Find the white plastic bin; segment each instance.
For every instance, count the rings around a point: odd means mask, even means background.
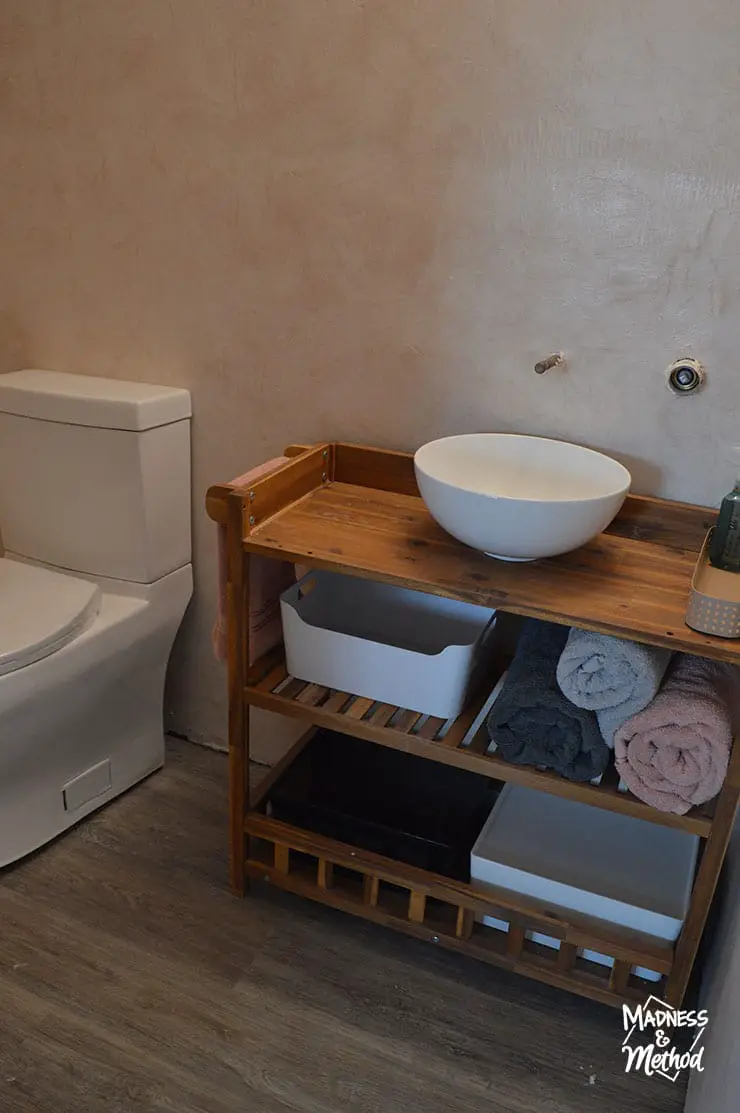
[[[541,900],[546,906],[575,911],[667,941],[676,941],[688,909],[699,847],[700,837],[512,784],[505,785],[471,853],[471,879]],[[581,949],[582,957],[607,965],[613,965],[612,957]],[[537,933],[528,935],[536,942],[559,948],[559,940]],[[634,972],[645,979],[659,980],[660,974],[637,967]],[[494,917],[484,917],[484,923],[506,930],[508,925]]]
[[[288,673],[296,678],[443,719],[453,718],[461,712],[478,667],[487,667],[496,611],[402,588],[325,571],[312,571],[280,596]]]

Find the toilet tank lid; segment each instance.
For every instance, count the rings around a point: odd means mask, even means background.
[[[33,369],[0,374],[0,412],[54,422],[119,430],[142,431],[189,418],[192,412],[190,393],[185,389]]]

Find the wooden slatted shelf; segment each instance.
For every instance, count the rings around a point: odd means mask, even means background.
[[[304,719],[318,726],[348,734],[428,759],[459,767],[501,781],[509,781],[668,827],[687,831],[707,839],[711,831],[713,807],[708,805],[682,816],[655,810],[629,793],[618,792],[616,771],[611,766],[599,786],[573,782],[557,774],[510,763],[495,754],[487,753],[488,739],[484,726],[466,747],[461,745],[495,683],[496,673],[443,735],[446,720],[425,717],[405,709],[376,703],[369,699],[303,682],[288,676],[284,658],[268,671],[258,663],[255,667],[255,675],[263,677],[245,688],[245,699],[252,705],[287,716]]]
[[[599,786],[580,784],[488,754],[484,730],[467,742],[486,693],[478,694],[454,723],[446,724],[351,693],[332,691],[288,676],[281,646],[250,667],[250,578],[254,556],[270,557],[378,580],[520,615],[536,617],[740,664],[740,642],[695,633],[683,622],[692,571],[704,537],[717,514],[709,509],[632,495],[606,532],[572,554],[529,564],[502,563],[460,545],[433,522],[418,494],[411,455],[342,444],[287,448],[289,463],[248,487],[212,486],[206,498],[209,517],[226,528],[228,561],[230,866],[232,889],[243,896],[250,878],[265,878],[285,889],[613,1005],[655,991],[676,1007],[682,1002],[720,874],[740,796],[740,746],[735,744],[725,784],[713,805],[681,817],[651,809],[631,795],[618,793],[614,775],[606,775]],[[626,934],[613,926],[554,911],[502,892],[493,895],[280,823],[263,813],[270,788],[309,738],[305,735],[253,795],[249,791],[250,705],[295,717],[427,758],[700,835],[704,840],[688,913],[675,948]],[[665,975],[660,987],[636,979],[632,969],[637,964]],[[584,960],[582,947],[616,959],[612,970]],[[534,930],[561,940],[559,951],[537,945],[527,936]],[[509,924],[507,933],[478,922],[484,912]]]
[[[560,986],[575,978],[591,995],[611,1005],[644,998],[650,992],[662,993],[666,979],[651,983],[635,975],[634,967],[644,967],[669,976],[675,956],[671,945],[579,914],[550,909],[533,900],[496,889],[485,889],[446,878],[300,829],[257,812],[247,814],[244,830],[252,837],[252,853],[246,864],[247,874],[254,879],[271,881],[290,891],[440,945],[460,949],[493,964],[518,970]],[[582,958],[580,950],[594,951],[614,958],[614,969]],[[560,950],[533,942],[528,936],[532,931],[559,940]],[[485,913],[508,925],[508,931],[484,925],[480,920]]]

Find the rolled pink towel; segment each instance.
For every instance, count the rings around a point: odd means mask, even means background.
[[[646,708],[623,723],[615,733],[615,762],[622,779],[635,796],[662,811],[684,814],[693,807],[708,801],[718,794],[726,776],[733,737],[733,726],[737,721],[738,691],[738,671],[732,666],[680,653],[670,667],[660,691]]]

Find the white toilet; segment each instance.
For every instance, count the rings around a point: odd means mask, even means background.
[[[0,529],[6,553],[0,559],[0,867],[32,851],[164,764],[163,698],[165,675],[172,644],[192,593],[190,518],[190,394],[185,390],[33,370],[0,375]]]

